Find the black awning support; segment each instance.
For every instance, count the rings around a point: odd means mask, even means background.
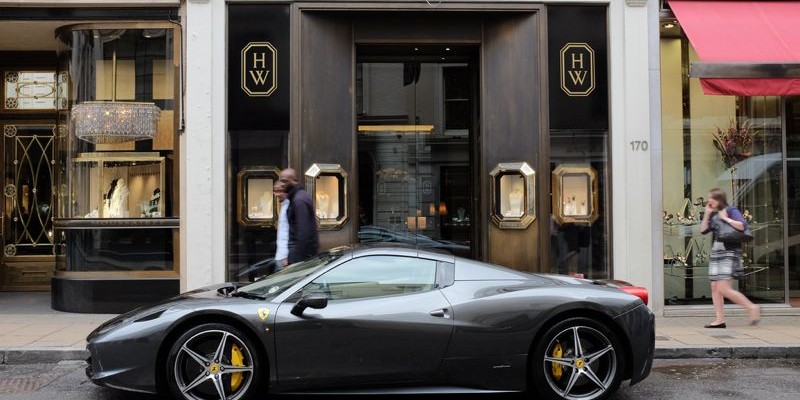
[[[693,78],[800,78],[800,63],[758,63],[736,62],[707,62],[697,61],[691,63],[690,67],[689,76]]]

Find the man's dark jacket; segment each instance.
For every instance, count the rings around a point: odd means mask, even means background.
[[[289,226],[288,257],[288,263],[290,264],[301,261],[317,255],[319,250],[319,242],[316,217],[310,196],[303,186],[298,184],[292,187],[287,194],[287,197],[290,201],[287,211],[287,217]]]

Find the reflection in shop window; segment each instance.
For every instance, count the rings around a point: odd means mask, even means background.
[[[442,62],[437,56],[428,62],[408,62],[388,60],[379,62],[361,61],[357,63],[356,76],[358,163],[358,238],[360,242],[395,242],[442,250],[462,256],[475,257],[472,247],[473,225],[471,156],[475,88],[473,67],[469,59]],[[361,48],[361,58],[369,60],[369,49]]]

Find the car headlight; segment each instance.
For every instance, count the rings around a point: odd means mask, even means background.
[[[137,310],[121,315],[110,320],[103,324],[89,335],[90,338],[94,336],[104,334],[120,326],[138,322],[150,321],[158,318],[166,312],[173,304],[164,304],[164,305]]]

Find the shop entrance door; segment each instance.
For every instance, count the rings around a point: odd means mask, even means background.
[[[54,241],[52,227],[53,203],[52,176],[53,172],[54,140],[56,125],[51,122],[25,121],[2,121],[3,140],[1,149],[2,153],[3,198],[2,207],[2,262],[0,266],[0,291],[39,290],[49,290],[54,268]]]
[[[358,207],[356,211],[359,242],[395,242],[442,250],[461,256],[477,258],[480,252],[476,238],[476,200],[474,194],[477,181],[475,161],[476,116],[478,104],[476,46],[421,45],[371,46],[358,47],[356,71],[357,152],[358,156]]]

